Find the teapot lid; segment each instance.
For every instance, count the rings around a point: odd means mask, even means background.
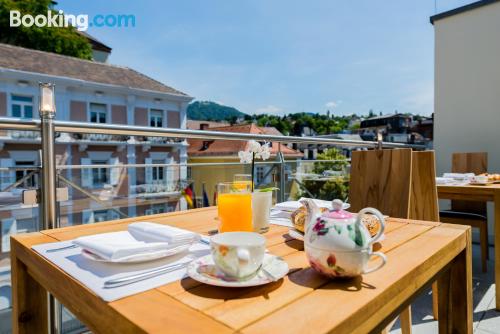
[[[342,209],[344,202],[338,199],[336,199],[332,201],[332,207],[333,209],[329,211],[324,213],[322,216],[327,218],[338,219],[350,219],[354,217],[355,216],[351,213]]]

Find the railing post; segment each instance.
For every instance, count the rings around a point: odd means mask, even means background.
[[[55,145],[54,120],[56,114],[54,94],[54,85],[47,83],[40,83],[40,104],[39,111],[41,122],[41,135],[42,157],[41,165],[42,169],[41,203],[42,211],[42,229],[51,229],[55,228],[57,224],[56,209],[56,184]]]
[[[56,174],[55,151],[55,142],[54,119],[56,114],[54,85],[49,83],[40,83],[39,113],[41,121],[41,165],[42,169],[41,192],[41,211],[42,209],[41,229],[52,229],[58,227],[56,207]],[[61,317],[60,305],[54,297],[49,294],[48,297],[49,311],[48,332],[52,334],[60,333]]]
[[[284,202],[285,200],[285,190],[286,182],[285,178],[286,174],[285,166],[285,162],[283,154],[281,150],[281,144],[280,142],[278,146],[279,148],[278,155],[277,155],[279,162],[279,182],[280,182],[278,195],[279,193],[279,199],[278,197],[279,202]]]

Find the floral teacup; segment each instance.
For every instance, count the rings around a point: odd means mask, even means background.
[[[252,232],[227,232],[212,236],[210,241],[212,257],[217,268],[227,276],[240,279],[250,277],[257,273],[262,264],[265,251],[266,238],[259,234]]]

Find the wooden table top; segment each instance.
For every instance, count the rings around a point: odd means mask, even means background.
[[[500,184],[496,183],[497,184],[481,185],[437,185],[438,196],[441,198],[461,200],[490,201],[493,201],[496,193],[500,193]]]
[[[177,226],[204,234],[216,227],[216,208],[203,208],[189,211],[120,220],[89,225],[82,225],[13,236],[12,242],[12,257],[23,263],[32,277],[49,291],[94,332],[119,333],[141,332],[204,333],[320,333],[333,332],[337,333],[368,332],[379,328],[385,320],[395,315],[465,248],[470,239],[470,228],[465,226],[389,218],[386,229],[386,238],[375,248],[385,253],[388,260],[386,265],[378,271],[353,280],[331,281],[321,276],[309,267],[301,242],[288,237],[286,227],[274,226],[265,234],[269,251],[284,258],[290,266],[290,272],[283,280],[263,286],[251,288],[222,288],[205,285],[188,278],[115,301],[106,303],[77,281],[33,251],[30,247],[42,243],[70,240],[80,236],[115,231],[126,230],[128,223],[135,221],[148,221]]]

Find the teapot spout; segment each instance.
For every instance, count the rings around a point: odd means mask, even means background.
[[[313,225],[316,218],[320,213],[320,209],[317,205],[312,199],[307,198],[304,198],[300,199],[300,203],[302,203],[306,209],[307,215],[307,220],[305,229],[306,233],[308,229],[307,227]]]

